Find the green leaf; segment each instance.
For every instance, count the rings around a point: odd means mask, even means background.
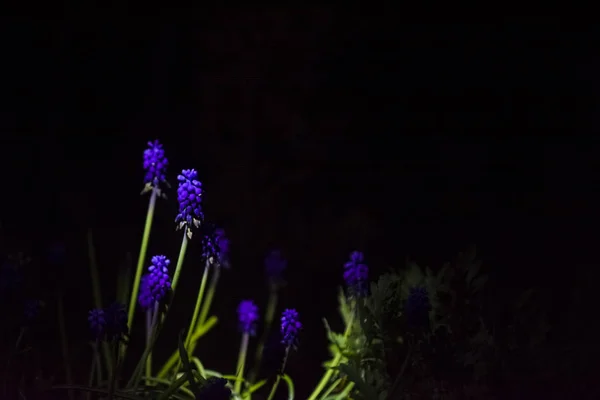
[[[363,399],[367,400],[378,399],[378,394],[375,388],[367,383],[363,380],[359,371],[355,368],[347,364],[341,364],[338,368],[341,372],[347,376],[349,380],[355,384]]]
[[[189,382],[193,392],[197,393],[199,390],[193,375],[191,366],[185,346],[183,342],[183,331],[180,331],[178,339],[178,348],[181,360]]]
[[[329,341],[333,344],[341,351],[346,348],[346,339],[345,339],[343,334],[336,333],[332,331],[328,322],[325,318],[323,318],[323,322],[327,333],[327,337]]]

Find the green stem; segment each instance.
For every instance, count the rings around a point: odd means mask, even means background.
[[[221,267],[217,267],[213,272],[213,273],[207,294],[206,298],[202,305],[202,308],[198,322],[199,325],[203,325],[207,320],[211,305],[215,294],[219,279],[220,275]]]
[[[189,240],[187,234],[188,227],[184,228],[184,232],[177,263],[174,274],[171,286],[173,294],[174,295],[178,282],[186,252]]]
[[[308,400],[316,400],[319,395],[323,390],[330,380],[332,376],[336,370],[334,369],[338,366],[342,359],[342,353],[341,348],[334,358],[329,368],[323,376],[316,388],[308,398]],[[344,342],[346,342],[350,334],[353,324],[356,312],[356,309],[354,308],[351,315],[350,319],[346,327],[344,334]]]
[[[239,395],[241,394],[241,388],[243,379],[245,363],[247,352],[249,340],[249,333],[245,332],[242,336],[238,358],[238,361],[236,369],[236,379],[234,387],[234,392]]]
[[[146,313],[147,319],[147,329],[146,342],[146,346],[150,346],[153,327],[156,323],[156,319],[159,312],[159,303],[155,301],[154,311],[149,309]],[[145,377],[152,377],[152,353],[149,353],[146,362],[146,372]]]
[[[65,376],[66,380],[69,385],[73,384],[72,379],[72,375],[70,365],[70,360],[68,350],[68,342],[65,324],[64,309],[63,296],[62,292],[59,292],[57,302],[60,337],[61,337],[61,345],[64,365],[65,371]],[[72,391],[68,391],[68,395],[71,400],[75,399],[74,398],[74,394]]]
[[[132,291],[130,295],[127,326],[131,332],[135,311],[141,278],[145,261],[149,239],[152,225],[156,202],[158,195],[157,189],[153,189],[150,197],[141,246],[137,264],[134,282]],[[120,348],[121,356],[124,358],[127,347],[124,343]]]
[[[278,293],[276,289],[272,287],[270,291],[265,317],[265,321],[263,331],[255,353],[255,360],[254,365],[248,380],[253,383],[258,375],[260,370],[264,348],[267,339],[270,332],[278,301]]]
[[[328,389],[324,392],[320,398],[321,399],[327,398],[327,397],[343,380],[342,378],[338,378],[337,380],[332,383]]]
[[[93,240],[92,231],[88,230],[88,252],[93,294],[94,304],[97,309],[102,309],[102,301],[99,276],[96,262],[95,251]],[[103,342],[102,347],[102,351],[108,373],[112,375],[112,367],[113,363],[111,354],[108,343]]]
[[[199,327],[193,335],[191,340],[192,348],[194,347],[197,340],[198,340],[209,330],[217,323],[217,318],[214,316],[207,321],[205,325]],[[158,378],[164,378],[179,359],[179,355],[178,351],[174,351],[166,362],[165,362],[157,375]]]
[[[200,310],[200,308],[206,287],[206,285],[210,268],[210,264],[207,259],[205,266],[202,278],[201,283],[197,297],[195,307],[190,325],[189,326],[184,345],[187,353],[191,356],[190,351],[190,344],[192,335],[195,330],[196,324]],[[176,373],[179,368],[179,364],[178,362],[175,371]]]
[[[287,360],[289,352],[289,347],[287,347],[285,351],[285,354],[281,370],[277,375],[276,381],[275,382],[271,390],[267,400],[273,400],[274,397],[282,376],[284,373],[285,368],[287,363]]]
[[[114,396],[114,394],[116,387],[116,383],[118,363],[118,350],[119,352],[118,341],[117,343],[116,340],[113,343],[113,349],[115,349],[117,354],[115,355],[114,362],[112,370],[113,371],[110,377],[108,391],[108,400],[112,400]]]

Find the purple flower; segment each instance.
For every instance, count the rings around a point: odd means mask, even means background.
[[[229,400],[232,394],[231,390],[226,386],[228,382],[225,378],[210,377],[203,385],[198,392],[196,398],[204,400]]]
[[[294,309],[286,309],[283,313],[281,319],[281,327],[282,343],[288,347],[295,346],[297,342],[299,332],[302,328],[302,325],[299,321],[299,316],[298,312]]]
[[[149,302],[150,307],[156,302],[160,302],[171,287],[171,283],[169,275],[168,267],[171,261],[163,255],[152,256],[151,262],[145,282],[141,282],[146,286],[142,290],[148,299],[143,302]]]
[[[287,262],[282,256],[280,250],[272,250],[265,259],[265,270],[268,277],[271,283],[275,284],[279,284],[283,282],[283,272],[287,266]]]
[[[150,274],[144,274],[141,278],[140,282],[140,286],[138,298],[138,302],[140,306],[143,310],[148,310],[154,304],[153,301],[152,294],[149,283]]]
[[[255,336],[255,324],[259,317],[258,311],[258,307],[250,300],[244,300],[239,304],[238,309],[238,315],[240,330],[244,333],[248,333]]]
[[[143,166],[146,173],[144,180],[144,183],[154,185],[152,186],[158,187],[159,182],[164,182],[166,179],[165,175],[168,164],[168,161],[165,155],[163,147],[157,139],[153,142],[148,142],[148,148],[144,152],[144,159]]]
[[[210,264],[218,267],[222,266],[226,268],[230,268],[229,258],[230,242],[228,238],[227,238],[223,229],[219,228],[214,230],[212,234],[205,235],[203,239],[203,256]]]
[[[179,186],[177,191],[179,206],[179,213],[174,221],[179,223],[179,229],[185,227],[187,228],[188,236],[191,237],[191,230],[192,226],[199,227],[200,223],[203,218],[201,203],[202,197],[202,185],[197,179],[197,172],[193,169],[188,170],[183,170],[181,175],[178,176]]]
[[[414,287],[410,289],[409,294],[404,306],[404,309],[408,324],[414,328],[427,327],[429,323],[429,312],[431,309],[431,305],[428,294],[427,289],[423,287]]]
[[[355,251],[350,254],[350,260],[344,264],[344,272],[343,276],[351,295],[353,295],[361,297],[366,295],[368,291],[368,269],[367,265],[363,263],[364,259],[363,252]]]
[[[128,335],[127,316],[127,312],[125,306],[117,302],[115,302],[104,310],[104,315],[106,323],[105,326],[105,332],[108,340],[119,340]]]
[[[91,309],[88,314],[88,320],[92,334],[94,339],[98,340],[102,339],[105,331],[106,326],[106,322],[104,310],[100,309]]]

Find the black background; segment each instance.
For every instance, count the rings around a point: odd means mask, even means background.
[[[87,311],[92,304],[86,255],[85,231],[93,228],[107,302],[114,293],[115,272],[128,251],[137,259],[147,201],[138,195],[142,187],[142,153],[148,140],[159,139],[166,146],[171,184],[181,168],[196,168],[206,189],[205,210],[208,219],[225,228],[232,240],[234,268],[223,276],[217,298],[218,327],[199,345],[199,355],[210,368],[232,373],[238,348],[235,307],[242,298],[254,298],[264,308],[266,293],[262,271],[263,256],[274,246],[282,248],[289,260],[288,281],[280,307],[297,307],[306,326],[300,348],[288,365],[301,399],[313,388],[326,355],[322,316],[328,316],[336,327],[335,300],[342,265],[351,249],[363,249],[374,276],[389,267],[401,267],[407,257],[435,268],[473,242],[498,285],[509,288],[533,285],[551,288],[558,294],[595,264],[598,220],[597,71],[597,34],[591,29],[555,18],[509,19],[494,24],[400,23],[394,14],[366,17],[360,13],[315,6],[301,10],[213,11],[185,19],[133,18],[70,18],[46,20],[9,19],[3,26],[1,133],[2,225],[10,245],[34,255],[31,289],[51,300],[56,286],[67,288],[69,327],[74,348],[84,349]],[[174,335],[188,323],[201,273],[199,241],[192,241],[172,319],[156,355],[159,360],[174,348]],[[165,253],[175,261],[181,236],[174,231],[175,189],[167,202],[159,202],[149,253]],[[66,245],[67,265],[64,271],[45,267],[45,251],[56,240]],[[55,361],[60,354],[53,335],[48,334],[48,355]],[[86,354],[75,351],[75,362],[87,366]],[[560,268],[571,266],[569,276]]]

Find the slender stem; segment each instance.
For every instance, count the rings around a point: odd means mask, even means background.
[[[238,358],[236,370],[236,379],[234,387],[234,391],[236,394],[241,395],[241,388],[243,379],[245,363],[248,348],[249,338],[249,333],[245,332],[242,336]]]
[[[146,312],[146,346],[149,347],[151,342],[152,329],[153,325],[152,321],[153,319],[153,311],[149,308]],[[151,368],[152,362],[152,353],[149,353],[147,358],[145,368],[146,366],[145,373],[146,377],[150,377],[152,374]],[[158,311],[156,310],[154,314]]]
[[[180,249],[179,255],[172,282],[172,286],[171,284],[173,295],[176,289],[181,271],[187,248],[188,244],[187,227],[184,230],[182,242]]]
[[[61,337],[61,343],[62,353],[65,371],[65,376],[66,380],[69,385],[73,384],[72,379],[72,375],[70,365],[70,360],[68,350],[68,342],[65,324],[63,294],[62,292],[59,292],[57,302],[60,337]],[[68,391],[68,395],[71,400],[75,399],[74,398],[74,394],[72,391]]]
[[[191,340],[192,348],[194,348],[196,341],[215,325],[217,321],[216,317],[213,316],[207,321],[205,325],[199,327],[193,335]],[[158,378],[164,378],[179,359],[179,355],[178,351],[174,351],[169,358],[164,364],[157,375]]]
[[[205,290],[209,272],[210,268],[210,264],[207,259],[205,266],[203,274],[201,283],[197,297],[195,307],[190,325],[189,326],[188,330],[184,344],[186,351],[190,355],[190,343],[192,335],[195,329],[197,320]],[[175,370],[176,373],[179,367],[179,363],[177,363],[177,367]]]
[[[117,354],[115,354],[113,367],[112,370],[113,371],[109,379],[108,396],[108,400],[112,400],[114,396],[114,394],[116,387],[116,383],[118,363],[118,350],[119,352],[118,342],[114,338],[112,346],[113,350],[116,350]]]
[[[132,291],[130,295],[127,326],[131,332],[133,320],[135,313],[135,311],[141,278],[146,256],[150,233],[152,225],[156,202],[158,195],[157,189],[153,189],[150,197],[142,239],[136,270]],[[124,344],[120,348],[120,352],[123,359],[128,345]]]
[[[270,332],[278,301],[278,293],[276,289],[271,287],[265,317],[265,321],[263,331],[255,353],[255,360],[254,365],[248,380],[253,383],[258,375],[259,374],[262,360],[262,356],[267,338]]]
[[[335,371],[335,368],[338,366],[342,359],[342,354],[341,349],[336,355],[329,368],[323,376],[319,383],[308,399],[309,400],[316,400],[319,395],[323,390],[328,383],[332,376]],[[346,327],[344,335],[345,342],[349,336],[352,329],[353,324],[356,313],[356,309],[354,308],[351,315],[350,319]]]
[[[290,347],[286,347],[284,359],[282,365],[281,370],[277,375],[276,381],[275,382],[270,392],[269,396],[267,400],[273,400],[274,397],[284,371],[286,366]]]
[[[268,400],[273,400],[274,397],[277,389],[279,385],[281,379],[281,375],[278,374],[275,382],[271,389],[270,393],[267,399]]]
[[[221,267],[217,267],[213,272],[213,273],[207,294],[206,299],[202,304],[202,308],[198,322],[200,326],[204,324],[207,320],[211,305],[215,294],[219,279],[220,275]]]

